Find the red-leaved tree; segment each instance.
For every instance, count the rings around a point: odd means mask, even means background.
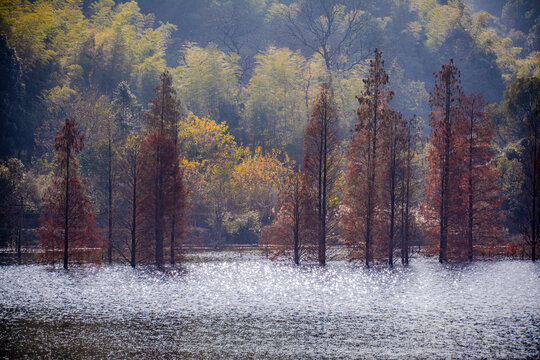
[[[429,152],[429,170],[426,188],[427,201],[425,214],[431,227],[432,240],[439,239],[439,262],[446,262],[450,258],[459,260],[468,259],[470,262],[473,258],[475,244],[487,249],[492,249],[502,230],[502,218],[501,209],[502,203],[501,190],[497,183],[498,174],[495,162],[495,152],[492,146],[494,127],[490,119],[483,111],[486,103],[480,94],[464,95],[459,84],[459,71],[450,60],[450,64],[444,65],[439,73],[435,74],[436,86],[430,100],[433,111],[430,115],[430,121],[432,128],[432,135]]]
[[[326,249],[328,236],[337,224],[338,207],[336,201],[329,201],[337,197],[337,188],[336,184],[339,175],[338,132],[338,119],[333,92],[328,84],[324,83],[314,105],[312,113],[304,137],[304,150],[303,167],[305,190],[306,195],[312,199],[309,207],[315,210],[316,218],[307,220],[305,226],[317,235],[318,246],[318,260],[320,265],[326,265]],[[312,210],[308,209],[305,214],[310,214]]]
[[[489,116],[484,113],[484,108],[487,103],[480,94],[462,95],[461,103],[462,107],[462,116],[458,126],[461,136],[460,143],[464,148],[462,164],[464,171],[464,182],[462,190],[466,195],[467,221],[467,233],[463,238],[467,241],[465,247],[468,260],[473,261],[473,245],[488,246],[501,236],[502,228],[502,217],[501,208],[503,200],[500,186],[496,183],[499,174],[496,167],[495,154],[492,144],[492,140],[495,133],[495,128]]]
[[[464,232],[466,214],[465,199],[462,191],[464,178],[462,162],[464,147],[460,142],[457,124],[460,120],[461,114],[461,88],[459,80],[459,71],[451,59],[449,64],[443,65],[441,70],[435,74],[435,89],[430,95],[430,104],[432,108],[429,118],[432,131],[429,147],[429,171],[426,180],[426,187],[427,203],[425,209],[425,216],[429,224],[431,237],[434,243],[438,237],[439,261],[445,263],[448,259],[448,243],[459,243],[462,239]]]
[[[70,256],[77,261],[90,261],[97,262],[101,261],[102,240],[96,229],[96,216],[92,209],[83,181],[78,174],[78,165],[75,155],[83,148],[83,137],[79,132],[73,119],[66,119],[61,131],[56,137],[54,147],[57,152],[57,173],[52,185],[48,188],[45,198],[46,205],[41,214],[38,232],[41,239],[43,251],[43,258],[48,262],[54,264],[56,257],[63,252],[63,267],[67,270]]]
[[[388,133],[388,103],[391,99],[393,94],[387,86],[388,76],[384,69],[384,63],[381,52],[375,49],[375,58],[370,61],[370,69],[368,77],[364,81],[365,87],[361,95],[357,96],[360,105],[357,111],[358,120],[349,149],[347,157],[348,171],[344,202],[343,231],[345,241],[348,245],[350,257],[355,260],[363,256],[365,260],[365,264],[369,267],[374,255],[374,239],[381,239],[386,227],[382,194],[382,188],[384,173],[381,144],[384,135]],[[383,251],[383,245],[379,243],[378,251]]]
[[[401,212],[400,241],[401,245],[401,261],[403,265],[409,264],[409,253],[411,229],[414,222],[411,214],[411,210],[415,197],[415,188],[413,185],[413,159],[419,137],[419,123],[415,114],[412,118],[407,120],[405,125],[406,129],[404,144],[404,158],[402,166],[402,174],[400,190]]]
[[[150,101],[150,108],[144,116],[148,123],[147,134],[142,143],[139,163],[140,169],[138,217],[140,223],[138,227],[143,238],[142,250],[146,249],[149,253],[153,253],[156,265],[161,266],[164,262],[164,252],[165,238],[169,237],[170,262],[174,265],[176,256],[175,249],[180,247],[183,234],[185,219],[184,215],[186,191],[183,184],[183,173],[179,162],[178,137],[178,123],[180,119],[180,104],[172,87],[172,78],[168,72],[164,72],[160,78],[160,85],[155,88],[156,97]]]
[[[282,256],[289,256],[297,266],[301,260],[311,255],[312,251],[317,244],[312,240],[317,239],[318,233],[314,233],[312,227],[306,226],[306,222],[317,217],[312,206],[310,206],[310,201],[311,197],[307,195],[308,189],[304,186],[302,173],[298,172],[294,172],[288,176],[280,192],[279,205],[276,221],[271,225],[265,228],[261,234],[262,242],[270,244],[273,249],[272,257],[275,258]]]
[[[409,134],[406,121],[403,119],[402,114],[392,109],[388,109],[385,115],[385,126],[382,130],[381,167],[383,171],[383,175],[380,182],[384,190],[382,198],[385,204],[387,223],[387,234],[382,234],[382,241],[387,251],[388,259],[388,266],[393,267],[393,257],[394,251],[397,246],[396,241],[399,228],[398,217],[400,205],[403,205],[399,198],[404,192],[399,190],[405,185],[406,177],[406,166],[407,146]]]

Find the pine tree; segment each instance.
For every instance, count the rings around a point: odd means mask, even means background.
[[[61,247],[63,237],[63,266],[66,270],[68,266],[70,253],[78,260],[90,260],[99,261],[101,257],[102,240],[96,229],[96,216],[92,209],[89,199],[86,193],[86,188],[78,173],[77,161],[75,155],[83,148],[83,136],[79,133],[74,120],[66,119],[61,132],[56,137],[54,147],[57,152],[57,160],[58,164],[57,175],[52,185],[48,190],[45,197],[46,205],[40,217],[40,227],[38,231],[44,251],[44,258],[49,262],[54,263],[56,249]]]

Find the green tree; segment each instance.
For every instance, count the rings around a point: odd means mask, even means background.
[[[304,128],[308,110],[305,105],[306,101],[306,89],[307,83],[304,79],[305,71],[305,59],[299,52],[293,52],[286,48],[269,47],[266,51],[256,56],[256,65],[253,76],[248,85],[248,97],[246,101],[245,117],[244,122],[249,135],[249,139],[253,149],[261,147],[264,152],[275,147],[280,148],[299,139]]]
[[[0,235],[5,240],[14,237],[16,247],[18,263],[21,264],[21,251],[23,239],[23,221],[26,213],[33,213],[40,207],[42,190],[40,184],[40,177],[30,170],[26,168],[22,162],[16,158],[11,158],[4,162],[0,162],[0,227],[6,229]]]
[[[25,95],[22,69],[21,64],[14,49],[10,48],[5,35],[0,35],[0,62],[2,65],[0,68],[0,78],[3,79],[0,86],[0,158],[5,158],[18,152],[28,145],[29,139],[27,119],[24,119],[25,111],[24,106]]]
[[[531,260],[535,262],[538,252],[538,245],[540,217],[540,126],[539,107],[540,79],[534,77],[515,80],[505,91],[503,108],[507,115],[506,126],[512,130],[506,132],[510,137],[510,139],[521,143],[522,151],[518,152],[523,172],[523,177],[517,176],[523,180],[523,185],[520,197],[520,207],[515,211],[523,216],[518,217],[519,226],[530,247]]]
[[[215,44],[210,44],[205,48],[189,42],[182,50],[182,59],[179,66],[173,71],[176,79],[175,87],[188,109],[199,116],[212,118],[221,121],[227,121],[231,126],[237,124],[238,120],[236,107],[237,99],[240,90],[239,83],[240,68],[238,64],[239,56],[233,53],[228,55],[218,49]]]
[[[128,82],[122,81],[117,86],[113,94],[112,106],[115,113],[116,121],[117,126],[124,137],[132,130],[140,130],[141,126],[140,121],[140,107],[135,96],[131,91]]]

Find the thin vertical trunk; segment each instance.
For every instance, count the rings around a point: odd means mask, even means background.
[[[533,149],[532,162],[532,206],[531,229],[531,259],[534,263],[536,260],[536,253],[537,233],[536,225],[537,196],[538,198],[537,189],[537,168],[538,164],[537,153],[537,140],[538,134],[537,123],[536,119],[533,119],[534,137]]]
[[[327,77],[328,75],[328,82],[329,88],[332,88],[333,82],[333,78],[331,69],[330,56],[326,47],[326,45],[325,45],[322,47],[323,51],[323,57],[325,62]]]
[[[409,262],[409,222],[410,192],[411,167],[411,140],[409,134],[409,138],[407,154],[407,172],[406,183],[405,206],[405,226],[404,233],[405,231],[404,242],[404,263],[406,266]]]
[[[175,243],[176,221],[176,211],[177,193],[176,189],[177,183],[176,168],[173,177],[173,201],[171,221],[171,225],[170,248],[170,264],[174,266],[175,264]],[[175,149],[176,147],[176,139],[175,141]]]
[[[311,72],[308,68],[309,74],[309,75],[305,89],[304,93],[305,107],[306,112],[307,116],[306,122],[309,122],[309,92],[311,81]]]
[[[321,220],[321,234],[319,246],[319,261],[320,265],[325,265],[326,261],[326,244],[327,206],[326,198],[327,186],[327,126],[328,128],[327,119],[327,114],[326,109],[328,105],[326,102],[323,108],[323,123],[322,125],[323,135],[322,139],[323,143],[322,155],[323,159],[322,174],[322,185],[321,208],[321,212],[320,216]]]
[[[471,261],[473,260],[473,223],[474,219],[473,198],[473,164],[472,160],[473,156],[473,138],[474,116],[474,101],[471,107],[470,121],[469,148],[468,180],[468,187],[469,185],[468,194],[468,260]]]
[[[23,198],[24,197],[20,196],[20,206],[19,221],[17,241],[17,259],[18,265],[20,265],[22,256],[21,252],[22,236],[23,221],[24,215],[24,207]]]
[[[223,243],[222,239],[223,227],[223,221],[222,210],[221,204],[218,204],[218,208],[214,211],[215,217],[215,227],[216,231],[215,236],[215,247],[216,249],[221,248],[221,247]],[[266,249],[268,252],[268,247]]]
[[[136,162],[135,167],[133,174],[132,205],[132,209],[131,240],[131,265],[134,269],[136,265],[136,229],[137,221],[136,223],[137,205],[137,181]]]
[[[162,242],[161,219],[161,213],[160,208],[162,203],[161,198],[161,181],[160,170],[158,169],[158,173],[157,178],[155,182],[155,193],[154,210],[154,214],[155,230],[154,228],[155,236],[155,261],[157,266],[161,266],[163,263],[163,246]],[[159,154],[157,157],[158,168],[161,167]],[[158,147],[158,153],[159,151],[159,145]]]
[[[178,169],[174,169],[173,178],[173,202],[171,222],[171,227],[170,250],[170,259],[171,265],[175,266],[175,243],[176,223],[177,201],[178,201],[177,196],[178,196],[177,189],[178,184],[177,183],[177,175]],[[177,153],[178,145],[178,136],[177,119],[175,119],[174,136],[174,140],[175,162],[178,155]]]
[[[295,176],[294,200],[294,215],[293,213],[294,221],[294,227],[293,231],[294,239],[294,263],[298,266],[300,261],[299,246],[299,237],[300,215],[300,196],[299,181],[299,177],[298,172]]]
[[[171,265],[175,266],[175,238],[176,214],[174,213],[172,214],[171,223],[171,229],[170,248],[171,246],[170,253],[170,261]]]
[[[369,263],[370,235],[370,214],[369,210],[370,206],[370,202],[369,198],[371,189],[369,182],[371,178],[371,166],[372,152],[371,148],[372,144],[371,138],[372,134],[370,128],[371,124],[369,121],[368,126],[368,131],[367,133],[368,137],[367,141],[368,145],[367,158],[367,171],[366,173],[367,177],[366,181],[368,188],[368,201],[366,205],[366,214],[365,218],[366,226],[365,251],[365,261],[366,267],[369,267]]]
[[[52,240],[52,265],[54,269],[55,267],[55,242],[53,238]]]
[[[377,135],[378,93],[378,85],[376,85],[374,96],[373,109],[372,135],[371,154],[371,163],[368,163],[368,200],[367,205],[366,228],[366,267],[370,267],[369,263],[371,256],[370,252],[371,240],[371,225],[373,210],[374,185],[375,183],[376,156],[377,140]],[[378,75],[377,77],[376,84],[378,84]]]
[[[405,238],[404,232],[405,226],[405,196],[403,187],[404,187],[403,181],[402,180],[400,195],[401,204],[400,205],[400,218],[401,222],[400,227],[400,238],[401,260],[403,266],[405,263],[404,259],[405,257],[404,238]]]
[[[112,264],[112,252],[113,248],[112,243],[112,153],[111,134],[110,123],[109,125],[108,148],[108,261],[109,265]]]
[[[397,140],[393,139],[392,149],[391,168],[391,178],[390,201],[390,227],[389,242],[388,265],[393,268],[393,257],[394,245],[395,207],[395,181],[396,173],[395,175],[396,159],[396,144]]]
[[[447,261],[447,248],[448,226],[448,214],[449,188],[450,159],[451,137],[450,107],[451,95],[450,82],[448,78],[446,82],[445,117],[445,131],[443,137],[444,144],[443,157],[441,181],[441,208],[440,231],[440,247],[439,262],[443,263]]]
[[[65,219],[64,230],[64,261],[63,268],[68,270],[68,230],[69,208],[69,176],[70,154],[70,150],[68,146],[66,157],[66,175],[65,179],[66,181],[65,196],[64,221]]]
[[[318,239],[318,260],[320,265],[323,265],[322,258],[322,247],[323,237],[322,233],[323,225],[322,212],[323,202],[322,198],[323,188],[323,172],[324,144],[324,115],[321,115],[320,132],[320,140],[318,152],[318,192],[317,196],[318,206],[317,214],[321,227]],[[325,104],[323,104],[324,109]]]
[[[164,86],[162,82],[161,96],[162,95],[160,119],[159,135],[158,137],[156,153],[156,165],[157,167],[155,191],[155,261],[157,266],[163,266],[163,240],[162,217],[163,195],[163,178],[162,169],[161,148],[160,144],[161,138],[164,134],[164,105],[165,97]]]
[[[439,262],[441,263],[445,261],[445,256],[446,242],[445,238],[444,215],[445,203],[444,205],[445,199],[445,188],[444,184],[445,184],[444,178],[445,174],[444,172],[445,164],[444,166],[445,160],[444,151],[441,155],[441,177],[440,182],[441,180],[440,195],[440,214],[439,223],[440,229]]]
[[[317,193],[318,199],[317,197],[318,205],[318,213],[319,219],[320,219],[322,211],[322,176],[323,168],[322,170],[323,164],[323,141],[324,133],[322,123],[321,125],[319,151],[318,157],[319,155],[318,164],[318,195]]]

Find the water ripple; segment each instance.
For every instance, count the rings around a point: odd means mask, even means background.
[[[311,266],[295,267],[287,263],[272,263],[254,252],[202,252],[190,255],[181,268],[162,271],[149,267],[134,270],[123,266],[78,266],[66,272],[37,265],[0,266],[0,357],[141,358],[392,358],[524,358],[540,356],[540,268],[538,264],[515,261],[480,262],[466,265],[440,265],[433,259],[416,259],[409,268],[367,269],[343,262],[330,262],[326,268]]]

